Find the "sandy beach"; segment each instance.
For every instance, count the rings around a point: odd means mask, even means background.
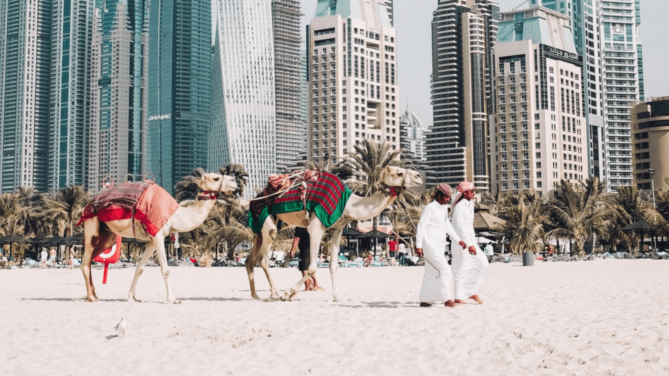
[[[125,302],[133,269],[110,270],[108,285],[101,285],[102,270],[93,270],[100,302],[90,304],[79,299],[86,294],[80,270],[0,270],[0,318],[0,374],[15,375],[427,375],[669,375],[669,262],[648,260],[599,260],[590,262],[540,263],[528,268],[513,264],[492,264],[482,290],[483,306],[465,305],[453,309],[417,307],[423,267],[339,269],[340,302],[331,302],[329,270],[320,268],[317,275],[328,292],[303,292],[291,302],[251,300],[244,268],[171,268],[173,288],[182,305],[166,305],[164,284],[158,268],[146,268],[136,290],[142,303]],[[277,285],[283,290],[298,279],[297,269],[272,269]],[[256,270],[260,296],[269,297],[268,285],[260,268]],[[117,338],[114,328],[123,315],[129,324],[125,338]]]

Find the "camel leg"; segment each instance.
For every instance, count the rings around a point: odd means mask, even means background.
[[[249,280],[251,294],[253,299],[260,299],[256,292],[255,286],[254,265],[261,247],[262,241],[262,234],[258,234],[255,241],[252,249],[245,262],[245,266]]]
[[[155,244],[152,242],[147,245],[136,268],[135,273],[130,289],[128,293],[127,301],[130,302],[137,301],[135,302],[140,302],[140,300],[136,298],[136,286],[138,279],[142,273],[148,261],[153,254],[156,250]]]
[[[312,218],[307,229],[309,233],[311,246],[310,251],[311,260],[308,269],[298,283],[285,293],[281,300],[292,300],[306,280],[311,279],[311,277],[315,275],[317,269],[318,253],[323,234],[326,230],[321,221],[313,214]]]
[[[181,301],[175,299],[173,294],[171,288],[169,280],[170,273],[169,268],[167,262],[166,254],[164,244],[164,236],[159,232],[153,239],[154,246],[156,247],[159,261],[160,263],[161,271],[165,281],[167,293],[167,304],[181,304]]]
[[[84,238],[84,253],[82,259],[81,267],[86,286],[87,294],[85,298],[88,302],[93,302],[97,301],[97,296],[96,298],[92,282],[91,264],[94,247],[93,242],[93,238],[99,236],[98,230],[99,228],[99,223],[97,217],[85,221],[84,224],[85,233]]]
[[[267,255],[263,256],[263,257],[261,261],[261,265],[264,271],[270,285],[270,287],[271,293],[270,298],[275,300],[280,298],[277,292],[271,277],[268,266],[268,257]]]
[[[277,232],[277,228],[271,216],[268,216],[265,221],[262,228],[261,233],[257,235],[255,243],[250,255],[248,257],[245,264],[250,284],[252,297],[255,299],[259,299],[255,287],[255,283],[254,270],[256,261],[261,257],[261,266],[263,260],[268,257],[270,248],[276,237]],[[276,289],[270,276],[267,267],[263,266],[270,285],[271,294],[271,298],[276,299],[277,297]]]
[[[329,266],[331,275],[332,285],[333,300],[338,302],[339,298],[336,286],[336,274],[338,267],[338,255],[340,247],[340,242],[343,230],[344,229],[335,229],[332,235],[332,246],[330,258],[330,264]]]

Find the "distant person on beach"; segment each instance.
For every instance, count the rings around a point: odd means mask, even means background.
[[[47,267],[47,263],[48,255],[47,251],[43,249],[40,256],[41,256],[40,260],[41,264],[41,268],[43,268],[43,269]]]
[[[434,301],[444,302],[445,307],[454,307],[455,304],[451,296],[451,281],[452,277],[451,268],[443,254],[446,247],[446,233],[451,239],[452,243],[457,244],[464,250],[466,245],[459,237],[448,219],[446,205],[450,201],[452,190],[448,184],[439,184],[436,188],[433,195],[433,201],[425,207],[417,227],[416,244],[416,253],[423,256],[425,261],[425,271],[419,300],[421,307],[430,307]]]
[[[310,260],[311,262],[310,253],[310,236],[307,229],[299,227],[296,227],[294,240],[290,252],[290,258],[293,258],[295,250],[299,249],[300,252],[299,269],[304,277],[309,268]],[[311,291],[319,288],[315,275],[305,281],[305,291]]]
[[[393,239],[392,239],[388,242],[389,252],[390,252],[389,257],[391,258],[395,258],[396,256],[397,245],[397,241]]]
[[[399,247],[398,245],[399,260],[399,264],[400,266],[404,266],[405,265],[406,251],[406,247],[403,242],[400,242]]]
[[[464,299],[471,299],[482,305],[482,300],[478,297],[477,293],[481,284],[485,278],[489,262],[486,256],[476,243],[476,237],[474,227],[474,208],[475,188],[473,183],[464,180],[457,188],[459,193],[453,204],[452,221],[458,236],[465,242],[471,246],[466,250],[462,250],[453,245],[451,246],[452,260],[452,265],[454,277],[455,291],[455,303],[465,303]]]

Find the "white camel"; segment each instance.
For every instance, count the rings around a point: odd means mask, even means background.
[[[332,226],[333,232],[331,240],[330,261],[329,265],[332,282],[332,290],[334,301],[339,300],[336,285],[336,273],[338,266],[339,245],[344,227],[352,220],[364,221],[377,216],[397,199],[397,195],[390,192],[400,189],[419,186],[422,184],[422,178],[418,172],[397,167],[387,167],[380,176],[379,182],[392,189],[385,191],[378,191],[370,197],[362,197],[352,194],[346,204],[342,217]],[[255,244],[246,262],[246,268],[249,279],[252,298],[259,299],[255,289],[254,272],[255,262],[261,257],[261,265],[269,281],[271,293],[271,299],[280,299],[269,272],[268,266],[269,250],[276,237],[277,229],[276,222],[280,220],[291,226],[307,228],[310,236],[310,263],[309,268],[302,279],[280,298],[284,300],[292,300],[306,280],[315,274],[317,268],[318,252],[322,237],[326,229],[314,213],[309,213],[308,220],[305,210],[268,216],[263,225],[261,232],[257,235]]]
[[[117,235],[149,241],[136,268],[133,281],[128,294],[128,301],[138,301],[135,294],[135,289],[138,279],[150,257],[157,251],[162,274],[166,285],[168,303],[177,304],[181,302],[174,298],[169,281],[169,271],[166,258],[164,239],[172,233],[188,232],[198,227],[205,221],[215,204],[217,193],[229,194],[237,190],[237,183],[234,177],[215,173],[203,174],[197,186],[204,192],[189,206],[180,206],[168,220],[166,224],[152,237],[145,232],[140,222],[136,220],[134,232],[132,219],[126,219],[102,222],[97,216],[84,220],[84,253],[81,266],[86,283],[87,293],[86,299],[90,302],[96,301],[97,298],[91,275],[91,261],[104,250],[109,248],[115,243]]]

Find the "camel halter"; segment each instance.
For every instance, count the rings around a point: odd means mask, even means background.
[[[222,193],[223,183],[224,183],[223,178],[227,175],[223,175],[218,191],[204,191],[200,194],[197,195],[198,200],[217,200],[218,196]]]
[[[406,189],[406,181],[409,174],[408,173],[409,169],[405,169],[406,173],[405,173],[400,186],[388,186],[384,183],[381,184],[386,195],[392,197],[397,197],[402,194],[403,194],[405,189]]]

